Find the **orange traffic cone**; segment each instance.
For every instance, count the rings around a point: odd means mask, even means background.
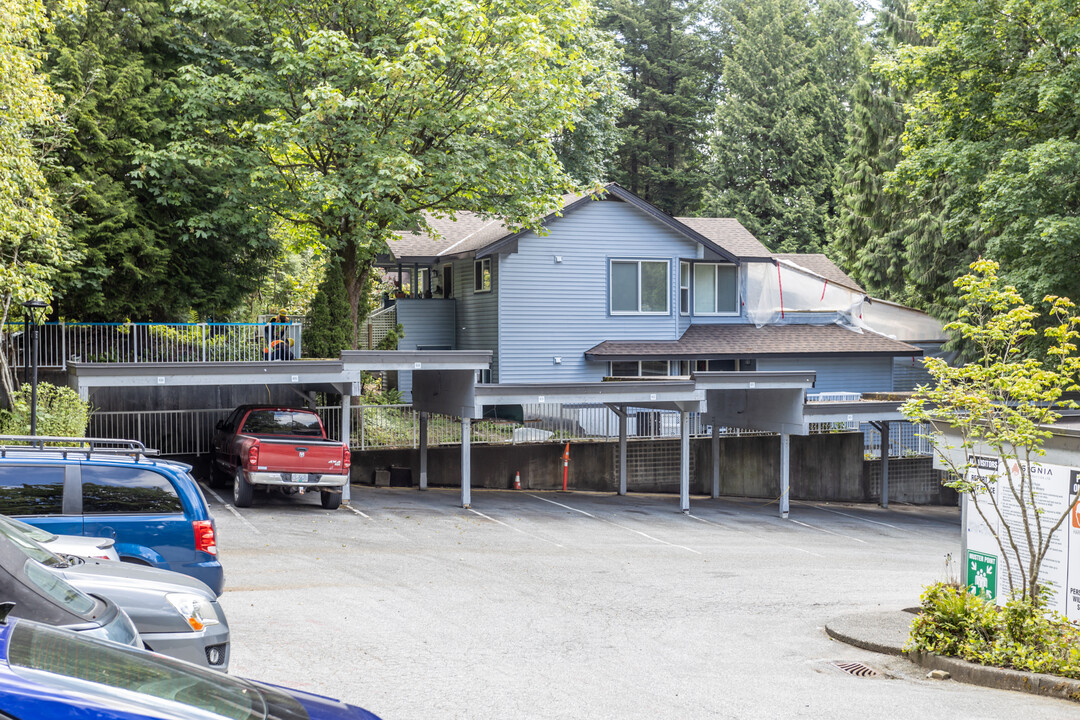
[[[516,472],[514,482],[513,489],[517,490],[521,490],[520,477],[520,472]]]

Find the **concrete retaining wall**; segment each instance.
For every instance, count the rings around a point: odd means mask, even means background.
[[[876,502],[880,500],[880,462],[863,460],[863,439],[857,432],[791,437],[791,499],[845,502]],[[521,472],[522,489],[559,489],[562,483],[562,443],[515,445],[472,445],[472,487],[505,489],[513,486],[515,472]],[[773,499],[779,496],[779,437],[773,436],[720,438],[720,491],[722,495]],[[890,461],[890,501],[918,504],[956,504],[955,492],[941,487],[930,457]],[[573,489],[613,492],[617,490],[617,442],[580,442],[571,444],[568,486]],[[356,451],[353,455],[352,477],[354,483],[374,483],[374,471],[397,467],[412,467],[412,485],[419,483],[419,451],[407,449]],[[460,487],[461,450],[458,446],[429,448],[428,485]],[[711,441],[707,438],[691,440],[691,491],[697,495],[711,492]],[[677,476],[661,478],[646,475],[636,479],[631,471],[628,478],[629,492],[678,492]],[[672,440],[644,440],[630,443],[677,443]]]

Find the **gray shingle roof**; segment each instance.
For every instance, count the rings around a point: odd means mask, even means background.
[[[920,348],[867,331],[861,333],[836,325],[771,325],[758,328],[751,324],[700,324],[691,326],[678,341],[605,341],[585,352],[586,356],[598,360],[642,359],[646,358],[669,359],[707,359],[765,357],[796,355],[861,355],[920,356],[924,353]]]
[[[739,257],[769,258],[773,254],[759,241],[737,220],[733,218],[704,218],[676,217],[675,219]]]

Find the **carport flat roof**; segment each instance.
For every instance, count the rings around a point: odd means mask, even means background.
[[[708,390],[743,389],[808,389],[813,387],[816,381],[816,371],[719,371],[717,372],[701,372],[692,374],[691,378],[699,389]]]
[[[895,400],[891,401],[868,400],[866,401],[838,402],[809,402],[805,404],[803,412],[805,421],[809,423],[842,422],[866,422],[899,421],[908,419],[899,410],[904,401]]]
[[[478,384],[475,389],[475,401],[477,408],[496,405],[559,403],[567,404],[580,403],[603,403],[611,405],[631,405],[645,407],[661,406],[696,411],[704,397],[704,391],[697,388],[694,380],[652,380],[615,381],[557,384],[541,383],[505,384]]]

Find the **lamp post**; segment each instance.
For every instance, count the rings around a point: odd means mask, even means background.
[[[39,362],[38,353],[39,324],[38,313],[47,307],[47,303],[39,299],[32,299],[22,303],[30,319],[31,335],[30,339],[31,343],[32,382],[31,387],[30,436],[36,435],[37,391]]]

